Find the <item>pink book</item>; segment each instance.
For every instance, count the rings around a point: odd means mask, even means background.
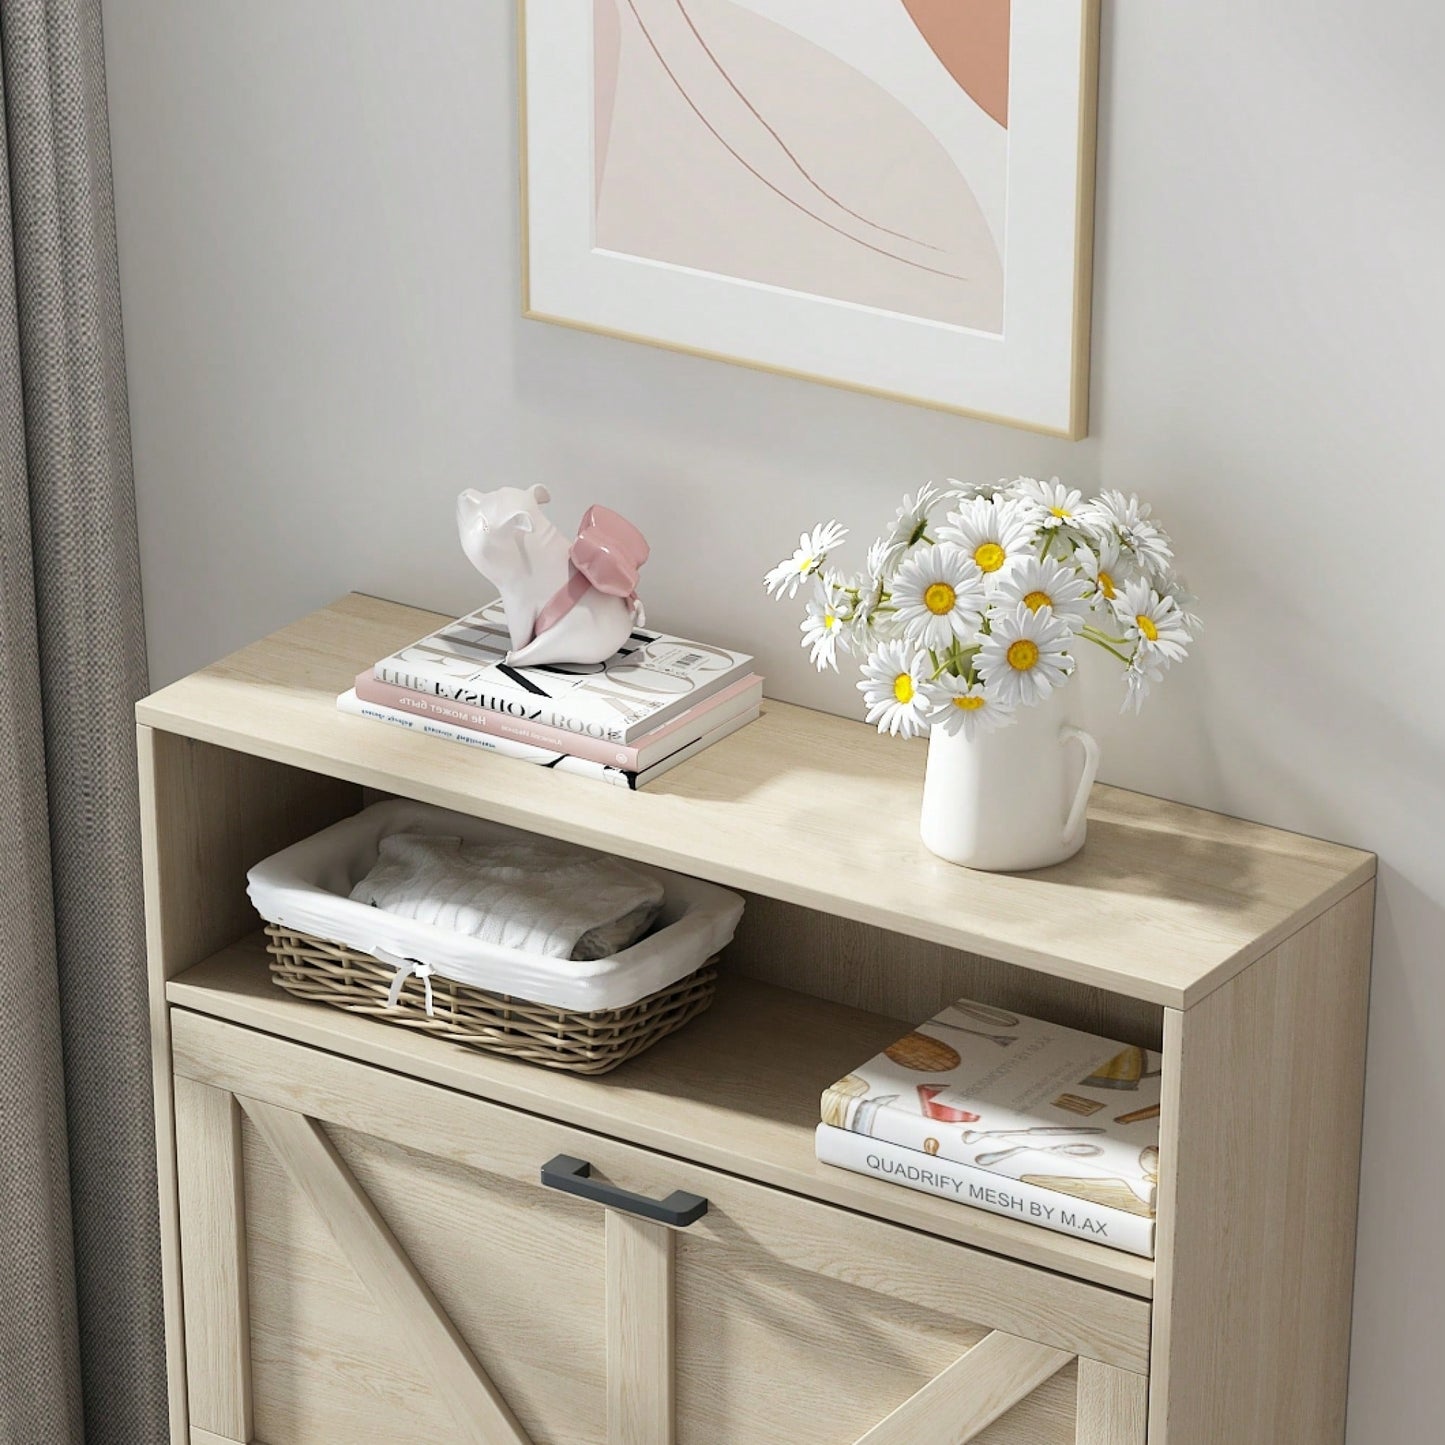
[[[762,679],[755,674],[741,679],[629,745],[521,719],[475,705],[412,690],[378,680],[369,669],[356,677],[355,690],[358,700],[399,711],[416,713],[448,723],[639,773],[759,703],[762,695]]]

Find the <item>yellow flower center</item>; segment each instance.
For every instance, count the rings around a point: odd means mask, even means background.
[[[955,696],[952,700],[953,706],[967,712],[981,709],[985,704],[985,698],[979,694],[969,696]]]
[[[1051,515],[1059,519],[1066,519],[1071,515],[1067,509],[1055,506],[1050,509]]]
[[[1158,629],[1154,621],[1146,615],[1140,613],[1136,618],[1136,623],[1142,636],[1151,642],[1158,641]]]
[[[1031,639],[1021,638],[1012,643],[1007,652],[1007,660],[1014,669],[1020,671],[1030,670],[1037,664],[1039,657],[1039,649]]]
[[[978,547],[973,555],[973,559],[979,568],[986,573],[996,572],[1004,563],[1006,556],[1003,548],[997,542],[985,542]]]
[[[933,615],[942,616],[953,610],[956,599],[955,589],[949,584],[942,582],[936,582],[928,586],[923,596],[924,604]]]
[[[893,689],[894,696],[898,703],[905,705],[912,701],[915,691],[914,681],[911,675],[905,672],[897,675],[894,680]]]
[[[1044,606],[1052,606],[1052,598],[1045,592],[1036,590],[1027,594],[1023,600],[1025,604],[1031,611],[1036,612]]]
[[[1116,596],[1116,589],[1114,581],[1109,573],[1101,570],[1098,574],[1098,580],[1099,588],[1107,600],[1114,600]]]

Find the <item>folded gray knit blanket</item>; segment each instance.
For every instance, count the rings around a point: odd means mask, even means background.
[[[383,837],[377,862],[351,892],[351,899],[498,945],[553,957],[588,960],[609,956],[637,942],[654,922],[663,902],[662,883],[625,861],[556,840],[534,837],[497,843],[465,844],[458,838],[402,832]]]

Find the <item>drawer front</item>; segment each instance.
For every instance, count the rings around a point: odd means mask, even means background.
[[[463,1440],[499,1445],[959,1445],[1142,1445],[1150,1306],[1138,1300],[594,1134],[183,1010],[172,1011],[189,1396],[194,1437],[282,1445]],[[540,1167],[561,1156],[590,1165],[587,1181],[655,1201],[680,1190],[708,1200],[703,1216],[678,1229],[638,1213],[624,1196],[601,1202],[542,1184]]]

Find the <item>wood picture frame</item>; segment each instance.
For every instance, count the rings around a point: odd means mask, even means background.
[[[1076,439],[1087,433],[1099,0],[898,0],[861,11],[816,0],[518,0],[524,316]]]

